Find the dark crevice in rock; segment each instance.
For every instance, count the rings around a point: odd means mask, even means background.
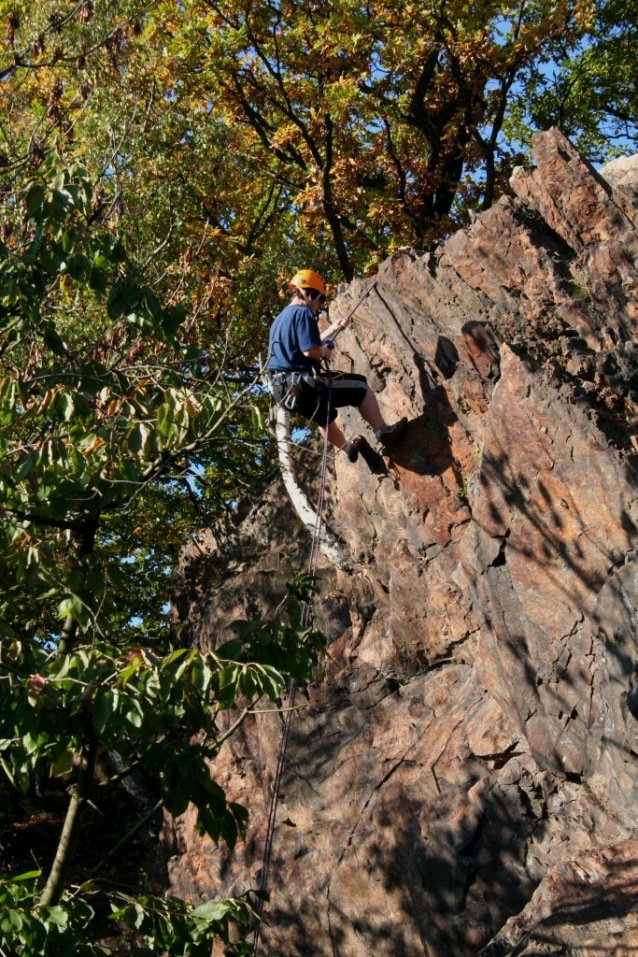
[[[506,564],[506,556],[505,552],[506,548],[506,541],[507,540],[503,539],[500,544],[498,554],[491,563],[491,567],[497,567],[502,566]]]
[[[565,780],[571,783],[576,784],[582,784],[583,780],[583,776],[581,774],[573,772],[565,772]]]
[[[483,846],[483,837],[485,821],[485,817],[481,816],[469,841],[460,850],[458,861],[466,866],[467,872],[458,907],[458,910],[461,914],[465,910],[468,893],[476,881],[477,876],[482,865],[478,861],[479,854],[484,850]]]
[[[446,379],[450,379],[454,376],[459,360],[459,354],[457,349],[453,342],[445,336],[440,336],[437,342],[435,357],[434,362]]]

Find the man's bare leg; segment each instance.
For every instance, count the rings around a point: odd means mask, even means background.
[[[359,407],[359,410],[362,416],[375,432],[377,438],[383,446],[387,448],[403,435],[407,427],[408,423],[407,417],[403,417],[391,426],[387,426],[380,411],[375,394],[368,388],[365,398]]]
[[[364,419],[371,427],[375,433],[386,424],[381,414],[375,394],[368,388],[364,399],[358,408],[360,413]]]
[[[398,438],[405,430],[407,420],[403,419],[386,431],[386,424],[380,411],[375,394],[368,388],[364,399],[358,408],[361,415],[374,431],[383,444],[385,439],[380,436],[381,430],[393,441],[395,432]],[[343,431],[338,424],[334,421],[328,425],[328,441],[337,449],[346,451],[350,456],[350,446]],[[320,426],[321,435],[325,436],[325,428]],[[351,461],[355,461],[354,457]]]
[[[328,425],[328,441],[338,449],[344,448],[347,444],[347,440],[343,432],[337,423],[334,421]],[[325,436],[325,428],[321,426],[319,426],[322,436]]]
[[[358,408],[360,413],[364,419],[370,426],[376,432],[386,424],[380,411],[376,397],[372,390],[368,389],[364,399]],[[328,425],[328,439],[330,443],[338,449],[344,448],[347,444],[347,440],[342,430],[335,420]],[[320,426],[321,435],[325,435],[325,428]]]

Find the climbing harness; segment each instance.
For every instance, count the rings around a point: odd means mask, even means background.
[[[266,381],[274,403],[279,406],[283,406],[287,411],[295,411],[298,405],[297,401],[299,390],[299,385],[302,373],[296,372],[289,373],[279,372],[269,373]]]
[[[298,685],[296,679],[292,678],[289,685],[281,739],[275,775],[260,877],[260,891],[265,892],[268,880],[280,784],[283,773],[293,711]],[[316,574],[317,562],[321,537],[323,508],[327,470],[328,450],[329,446],[326,427],[324,438],[324,443],[316,512],[316,519],[313,533],[307,573],[312,580]],[[254,935],[254,957],[257,956],[261,930],[264,899],[260,898],[257,908],[257,922]],[[312,592],[307,601],[303,602],[300,624],[302,630],[307,627],[312,597]],[[328,419],[332,404],[332,374],[328,368],[327,374],[328,382]]]

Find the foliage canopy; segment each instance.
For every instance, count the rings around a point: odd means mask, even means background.
[[[309,265],[336,281],[370,271],[385,256],[400,247],[428,248],[498,197],[536,129],[558,124],[596,161],[636,141],[636,16],[630,0],[441,0],[332,0],[185,0],[181,2],[0,0],[4,42],[0,57],[0,588],[0,827],[10,835],[36,814],[44,781],[66,802],[58,834],[42,866],[20,857],[21,872],[0,879],[0,951],[6,954],[95,954],[104,898],[98,875],[76,875],[72,863],[83,814],[143,768],[160,806],[177,815],[192,801],[202,830],[230,845],[245,832],[246,810],[230,803],[211,777],[208,763],[223,743],[219,715],[233,708],[239,721],[262,696],[276,702],[289,676],[307,683],[322,638],[299,627],[297,590],[283,622],[257,623],[210,654],[179,648],[167,614],[172,561],[193,529],[225,519],[247,485],[273,463],[273,447],[262,430],[263,394],[256,381],[270,319],[280,306],[288,275]],[[230,924],[250,919],[251,899],[201,905],[118,890],[112,896],[116,922],[129,928],[139,953],[209,954],[211,936],[219,936],[230,953],[249,953],[248,944],[230,944]],[[117,826],[107,814],[110,847],[118,844]],[[130,819],[129,840],[142,826]]]

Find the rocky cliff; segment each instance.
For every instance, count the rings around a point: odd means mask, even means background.
[[[328,521],[351,551],[352,573],[326,567],[316,619],[332,641],[328,666],[304,697],[293,727],[279,805],[263,953],[291,957],[453,957],[557,954],[584,955],[636,954],[638,946],[638,674],[636,660],[638,478],[635,455],[638,402],[638,300],[638,191],[632,164],[612,164],[605,179],[588,165],[556,130],[535,137],[535,169],[517,169],[511,182],[517,198],[504,198],[430,256],[401,252],[382,265],[377,285],[340,341],[340,367],[367,374],[388,419],[408,415],[409,433],[385,459],[371,446],[355,468],[341,456],[335,460]],[[175,576],[174,608],[184,640],[211,648],[237,621],[275,611],[289,579],[303,567],[309,543],[276,476],[240,503],[231,526],[203,533],[184,551]],[[231,795],[251,808],[250,840],[232,855],[196,835],[191,814],[166,825],[171,887],[199,902],[256,886],[282,719],[271,713],[252,718],[212,770]],[[332,317],[347,312],[365,287],[355,282],[332,304]],[[311,446],[298,453],[310,487],[319,465]],[[350,432],[362,429],[355,413],[344,417]]]

